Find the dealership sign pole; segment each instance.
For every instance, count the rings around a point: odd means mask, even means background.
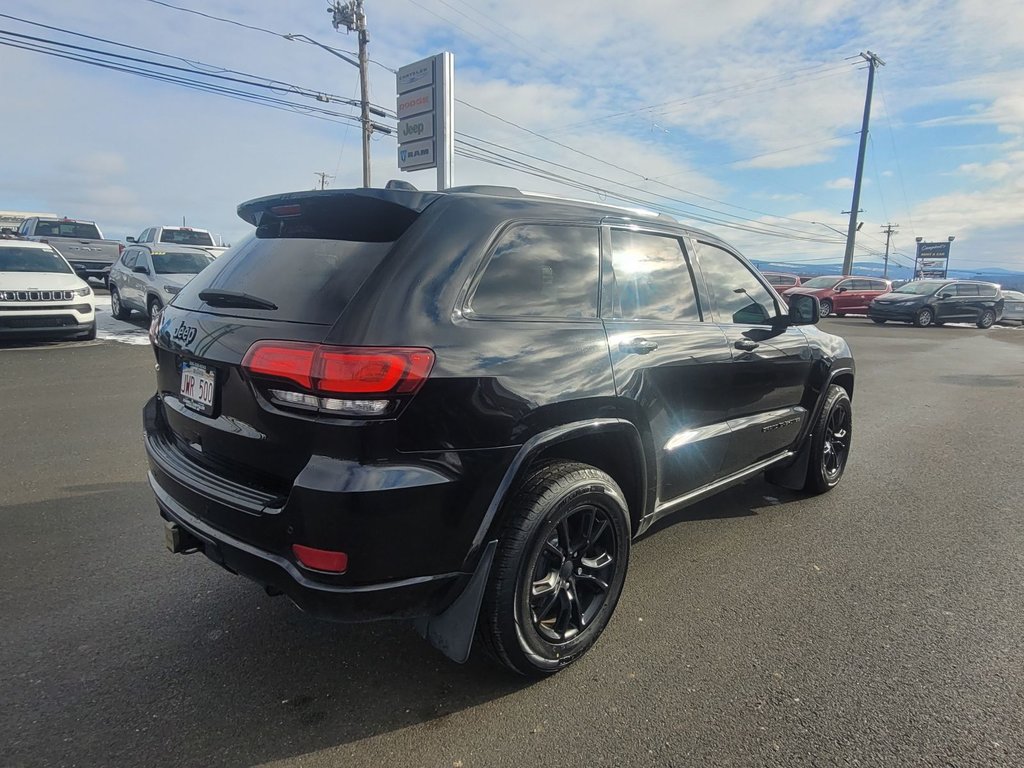
[[[397,75],[398,165],[400,170],[409,172],[437,168],[437,190],[452,187],[454,171],[454,55],[448,51],[399,68]]]

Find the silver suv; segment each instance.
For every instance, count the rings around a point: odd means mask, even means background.
[[[112,315],[119,320],[127,320],[134,309],[151,317],[171,300],[189,280],[214,261],[214,257],[203,249],[184,246],[156,247],[136,245],[127,248],[111,269],[109,281]]]

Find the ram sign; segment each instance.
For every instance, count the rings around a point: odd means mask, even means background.
[[[445,189],[451,186],[454,167],[454,127],[453,54],[446,52],[399,68],[396,77],[398,129],[398,165],[400,170],[413,171],[437,168],[437,190]]]

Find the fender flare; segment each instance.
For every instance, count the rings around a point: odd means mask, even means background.
[[[649,470],[639,430],[631,421],[619,418],[599,418],[562,425],[534,435],[521,446],[506,470],[485,512],[464,563],[462,571],[468,575],[460,591],[444,610],[437,614],[416,621],[416,629],[428,642],[447,657],[458,663],[464,663],[470,655],[484,592],[499,541],[493,530],[503,503],[519,478],[539,452],[555,444],[583,435],[614,431],[627,432],[635,450],[640,472],[641,506],[638,519],[642,518],[648,501],[647,481]]]
[[[848,375],[852,377],[856,374],[851,360],[850,364],[831,369],[817,397],[813,410],[797,443],[799,447],[795,458],[786,465],[768,470],[767,475],[770,483],[792,490],[803,490],[805,483],[809,464],[813,425],[816,424],[828,394],[828,390],[838,377]]]

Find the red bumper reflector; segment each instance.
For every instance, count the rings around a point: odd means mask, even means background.
[[[293,552],[300,564],[310,569],[334,573],[343,573],[347,570],[348,558],[347,553],[313,548],[295,543],[292,547]]]

